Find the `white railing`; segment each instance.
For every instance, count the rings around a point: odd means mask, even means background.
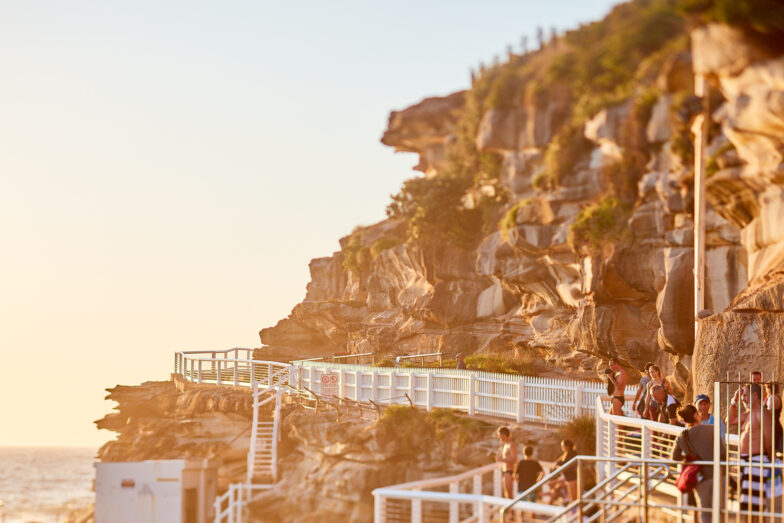
[[[408,520],[412,522],[420,522],[434,517],[452,522],[470,520],[485,522],[504,505],[508,504],[509,500],[502,497],[502,474],[498,464],[491,464],[456,475],[411,482],[373,490],[374,500],[374,523],[385,523],[389,520]],[[544,517],[554,516],[561,512],[562,508],[538,503],[520,502],[515,508],[531,514]]]
[[[644,419],[613,415],[606,412],[602,403],[597,400],[596,409],[596,451],[597,459],[606,461],[597,463],[597,477],[599,481],[615,474],[624,461],[638,459],[653,464],[668,464],[672,467],[671,457],[676,438],[683,431],[684,427],[656,422]],[[726,456],[721,456],[715,451],[713,464],[716,471],[724,469],[722,481],[727,482],[732,472],[729,467],[736,467],[734,474],[749,463],[738,454],[738,434],[721,434],[721,425],[714,425],[714,447],[718,450],[718,441],[723,438],[726,445]],[[678,508],[688,506],[688,496],[681,493],[674,485],[680,469],[676,465],[668,478],[657,485],[656,490],[661,496],[674,498],[672,507],[661,507],[681,521],[688,519],[687,513],[692,509]],[[740,512],[737,503],[732,504],[721,496],[715,496],[713,509],[717,514],[722,509],[731,514],[747,514]],[[720,398],[718,383],[713,397]],[[780,471],[781,465],[768,465]],[[723,488],[727,490],[727,484]]]
[[[214,523],[242,523],[244,519],[244,509],[252,499],[254,491],[263,490],[267,490],[272,487],[268,485],[254,485],[246,483],[235,483],[229,485],[229,489],[223,494],[217,497],[214,503]]]
[[[290,382],[288,373],[293,368],[290,364],[274,361],[252,360],[253,349],[237,348],[221,351],[184,351],[175,353],[174,364],[174,373],[181,375],[187,380],[196,383],[205,383],[238,387],[243,386],[251,387],[253,382],[258,382],[266,387]]]
[[[479,414],[547,425],[562,425],[577,417],[594,415],[596,400],[606,397],[606,388],[602,382],[537,377],[444,368],[378,367],[311,360],[296,361],[293,365],[280,362],[252,360],[252,349],[231,349],[224,351],[191,351],[175,353],[175,371],[191,382],[250,387],[255,380],[265,387],[287,384],[300,389],[305,387],[321,395],[321,379],[326,373],[338,376],[337,396],[360,402],[372,401],[381,404],[410,402],[426,409],[447,408],[466,412],[470,415]],[[631,415],[631,401],[626,401],[625,412]],[[633,399],[633,394],[626,394],[628,400]]]
[[[214,523],[221,523],[225,521],[229,523],[237,523],[242,521],[243,493],[244,489],[242,483],[229,484],[228,490],[222,495],[217,497],[214,503],[214,510],[215,514],[214,519]]]
[[[511,419],[521,422],[532,422],[562,426],[576,417],[594,415],[596,401],[606,397],[606,386],[599,382],[537,377],[441,368],[372,367],[311,361],[298,362],[293,379],[300,386],[322,395],[321,382],[324,375],[337,377],[337,396],[361,402],[373,401],[380,404],[401,403],[410,400],[414,405],[426,408],[447,408],[466,412],[470,415],[479,414]],[[633,399],[633,394],[626,394],[629,400]],[[627,411],[632,401],[627,401]]]

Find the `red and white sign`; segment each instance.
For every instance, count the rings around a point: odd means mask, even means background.
[[[321,376],[321,396],[326,398],[330,398],[333,396],[339,396],[339,373],[326,373]]]

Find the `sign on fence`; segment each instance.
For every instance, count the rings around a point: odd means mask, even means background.
[[[322,397],[326,397],[339,396],[339,373],[326,373],[321,376],[321,388],[320,393]]]

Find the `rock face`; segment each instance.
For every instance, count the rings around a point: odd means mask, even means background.
[[[281,521],[302,522],[318,520],[325,523],[364,522],[373,520],[373,489],[406,482],[457,474],[493,462],[497,447],[496,426],[438,409],[428,413],[400,406],[393,407],[394,413],[384,412],[380,422],[376,422],[376,414],[366,415],[362,421],[354,410],[344,409],[338,421],[334,409],[320,412],[297,410],[292,405],[284,412],[280,450],[282,458],[280,464],[281,480],[270,490],[261,495],[251,506],[251,518],[255,521],[271,523]],[[509,426],[518,444],[536,444],[538,459],[554,460],[560,452],[554,430]]]
[[[774,355],[776,315],[770,297],[783,291],[778,282],[784,259],[784,169],[784,57],[735,29],[710,24],[692,32],[692,50],[676,50],[664,59],[652,82],[657,92],[645,114],[630,99],[598,111],[580,128],[592,151],[550,186],[533,183],[545,171],[545,153],[563,119],[564,98],[556,93],[519,106],[488,109],[479,118],[475,149],[500,159],[499,183],[510,196],[503,228],[487,233],[473,249],[405,242],[404,226],[387,220],[366,229],[361,247],[371,249],[383,229],[393,241],[357,273],[344,269],[344,251],[312,262],[308,297],[275,327],[262,330],[260,355],[286,356],[286,347],[309,347],[314,354],[372,351],[384,355],[433,352],[495,352],[514,356],[533,349],[546,355],[551,372],[575,376],[594,372],[605,358],[616,357],[629,367],[640,368],[647,360],[660,363],[683,394],[695,386],[700,389],[735,364],[729,347],[736,339],[721,332],[731,322],[756,326],[738,330],[742,338]],[[693,165],[689,153],[689,127],[701,106],[692,94],[694,70],[713,79],[713,125],[707,151],[709,168],[706,255],[706,308],[718,314],[705,321],[695,348],[693,310]],[[391,116],[383,142],[400,150],[417,152],[428,176],[438,176],[453,140],[463,92],[441,99],[430,99]],[[590,251],[569,244],[569,232],[582,211],[612,191],[614,174],[632,154],[643,154],[644,167],[626,225],[631,238]],[[630,150],[630,123],[639,129],[646,148]],[[766,298],[752,299],[764,285]],[[716,354],[725,354],[727,364],[718,364]]]
[[[115,386],[106,398],[118,402],[117,412],[111,413],[96,422],[97,428],[118,432],[118,438],[105,444],[98,452],[98,458],[103,462],[138,461],[150,459],[176,459],[192,457],[209,458],[222,461],[218,471],[220,488],[245,476],[252,414],[252,397],[249,391],[208,385],[197,385],[181,382],[147,382],[138,386]]]
[[[702,73],[713,76],[726,101],[713,115],[721,122],[723,133],[734,147],[741,162],[734,162],[708,179],[707,195],[715,210],[740,230],[740,240],[747,258],[749,283],[727,309],[701,322],[694,359],[695,388],[699,391],[710,390],[714,381],[724,379],[728,374],[736,380],[739,372],[744,379],[751,370],[763,370],[765,380],[780,376],[784,370],[784,355],[782,342],[784,281],[784,167],[782,160],[784,149],[784,57],[761,45],[747,40],[736,30],[713,25],[695,31],[692,37],[696,68]]]
[[[317,412],[300,407],[292,397],[284,396],[286,402],[281,409],[279,456],[279,481],[250,506],[250,521],[265,522],[291,521],[362,522],[373,520],[373,489],[409,481],[455,474],[493,462],[498,443],[495,434],[497,426],[459,413],[438,409],[427,412],[406,406],[396,405],[382,412],[380,420],[376,412],[359,413],[356,407],[341,406],[339,415],[333,406]],[[118,439],[104,445],[98,453],[101,461],[125,461],[206,457],[220,462],[218,492],[223,493],[228,485],[245,479],[252,416],[250,391],[208,385],[179,382],[149,382],[136,386],[120,386],[110,389],[108,398],[118,402],[117,411],[96,422],[97,427],[119,432]],[[536,444],[538,459],[554,460],[560,452],[556,429],[513,425],[509,428],[518,444]],[[91,521],[92,507],[70,515],[70,521]]]

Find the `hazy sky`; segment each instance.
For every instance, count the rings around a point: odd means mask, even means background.
[[[114,404],[103,400],[105,387],[168,379],[175,351],[259,346],[258,331],[283,319],[304,295],[310,258],[330,255],[354,226],[382,220],[389,197],[412,172],[416,157],[396,154],[379,143],[390,110],[404,108],[427,96],[442,95],[468,87],[469,68],[500,54],[526,34],[533,43],[536,26],[567,28],[604,16],[613,0],[324,2],[98,2],[46,2],[0,2],[0,348],[3,358],[0,382],[0,445],[96,446],[114,435],[94,428],[92,421],[108,413]]]

